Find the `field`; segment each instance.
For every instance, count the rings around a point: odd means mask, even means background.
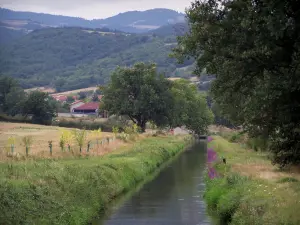
[[[63,153],[59,144],[61,134],[63,130],[67,130],[72,132],[76,129],[71,129],[52,126],[46,126],[29,124],[17,123],[12,123],[0,122],[0,161],[10,159],[9,154],[11,150],[9,140],[10,136],[15,138],[14,156],[21,157],[25,155],[25,147],[21,140],[26,136],[32,136],[33,142],[28,155],[35,157],[50,157],[49,141],[52,141],[52,146],[53,153],[52,157],[57,158],[65,156],[69,156],[73,154],[77,154],[79,152],[79,148],[74,140],[70,140],[71,152],[69,152],[67,148]],[[89,155],[102,155],[108,152],[112,151],[117,148],[129,144],[114,138],[114,134],[109,132],[101,132],[101,134],[97,136],[91,131],[87,131],[87,136],[85,142],[83,146],[82,154],[86,154],[87,145],[88,141],[91,141],[90,146],[90,150]],[[109,143],[107,142],[107,138],[110,138]],[[101,144],[101,141],[106,142]],[[98,144],[96,143],[98,138]]]
[[[91,87],[87,88],[77,89],[70,91],[55,93],[51,94],[53,95],[69,95],[76,94],[80,92],[83,92],[94,91],[98,89],[97,87]]]
[[[19,224],[70,224],[74,225],[87,224],[116,197],[128,191],[142,181],[149,175],[158,170],[160,166],[173,157],[183,151],[189,140],[180,137],[166,136],[159,137],[151,137],[138,140],[130,146],[122,148],[112,153],[99,157],[80,156],[66,159],[44,159],[34,160],[28,159],[20,161],[4,162],[0,162],[0,207],[1,211],[0,216],[0,224],[10,225]]]
[[[232,143],[222,137],[214,136],[214,140],[208,146],[218,153],[219,158],[226,158],[227,163],[225,164],[218,162],[214,166],[220,177],[213,179],[207,179],[207,190],[205,195],[208,205],[212,210],[218,216],[222,223],[253,225],[268,224],[286,224],[293,225],[300,224],[300,173],[299,168],[292,167],[281,171],[277,166],[272,165],[267,152],[255,151],[246,146],[242,143]]]
[[[35,88],[25,89],[25,92],[39,91],[47,93],[54,93],[56,90],[52,88],[41,87],[37,87]]]

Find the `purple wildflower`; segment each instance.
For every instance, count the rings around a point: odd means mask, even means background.
[[[214,139],[210,136],[207,137],[207,142],[210,142]]]
[[[213,179],[217,177],[217,173],[215,169],[216,168],[210,167],[208,167],[208,175],[210,179]]]
[[[213,149],[209,148],[207,150],[207,160],[208,162],[212,162],[216,160],[217,158],[217,154]]]

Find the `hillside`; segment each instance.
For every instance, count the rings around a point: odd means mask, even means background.
[[[167,9],[154,9],[143,11],[132,11],[118,14],[118,15],[105,19],[100,19],[88,20],[81,18],[64,16],[29,12],[21,12],[0,8],[0,21],[6,21],[17,20],[22,21],[27,20],[34,21],[45,26],[58,27],[66,26],[73,27],[101,28],[106,27],[113,29],[117,29],[125,32],[138,33],[146,32],[150,30],[156,29],[160,27],[168,24],[172,24],[184,21],[184,14],[179,13],[175,11]],[[10,28],[16,28],[13,24]]]
[[[109,80],[110,74],[118,65],[129,66],[139,61],[152,62],[157,63],[159,71],[165,72],[170,75],[178,67],[189,65],[192,61],[186,62],[185,65],[177,65],[175,60],[168,57],[169,54],[176,40],[175,36],[158,37],[150,34],[141,35],[110,31],[106,29],[99,29],[95,30],[79,28],[48,28],[34,31],[6,46],[0,49],[0,74],[7,75],[17,78],[25,89],[40,86],[48,86],[55,87],[59,91],[88,87],[107,82]]]

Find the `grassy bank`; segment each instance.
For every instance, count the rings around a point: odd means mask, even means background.
[[[10,225],[11,224],[85,224],[102,209],[113,199],[117,196],[131,188],[146,176],[154,171],[162,164],[185,148],[186,141],[181,138],[175,137],[153,137],[144,139],[138,142],[130,149],[124,149],[102,157],[87,157],[74,159],[27,161],[23,162],[5,163],[0,164],[0,176],[1,180],[0,187],[0,224]]]
[[[300,173],[289,171],[280,171],[277,167],[273,166],[267,156],[268,153],[256,152],[237,143],[231,143],[220,137],[214,137],[214,140],[208,145],[217,152],[219,157],[225,157],[227,161],[227,165],[216,162],[215,167],[218,172],[220,177],[212,180],[207,179],[207,189],[205,194],[205,198],[212,213],[216,215],[220,220],[220,224],[224,224],[263,225],[267,224],[290,225],[295,225],[300,224]]]

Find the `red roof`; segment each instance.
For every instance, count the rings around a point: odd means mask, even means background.
[[[98,99],[101,100],[103,97],[103,95],[98,95]]]
[[[95,110],[99,108],[99,103],[97,102],[90,102],[88,103],[87,103],[76,108],[74,109],[79,110]]]

